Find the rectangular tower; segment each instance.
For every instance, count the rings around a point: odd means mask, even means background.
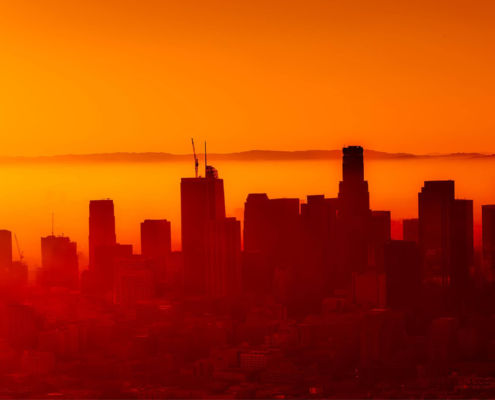
[[[102,246],[108,247],[116,245],[114,206],[113,201],[109,199],[103,200],[91,200],[89,207],[89,265],[90,269],[94,269],[96,264],[95,255],[96,248]]]
[[[211,223],[225,218],[225,206],[223,180],[218,178],[216,171],[211,166],[205,178],[181,178],[181,224],[182,248],[184,259],[184,283],[186,291],[191,294],[202,295],[206,294],[206,276],[208,239]]]

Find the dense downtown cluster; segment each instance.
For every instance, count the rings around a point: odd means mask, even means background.
[[[482,205],[482,249],[473,248],[473,200],[455,199],[454,181],[426,181],[418,194],[418,218],[403,220],[403,240],[391,240],[391,212],[371,210],[361,146],[343,148],[343,176],[336,199],[312,194],[302,204],[298,198],[270,198],[264,193],[251,193],[246,198],[241,236],[241,221],[226,215],[223,181],[214,167],[205,165],[204,177],[181,178],[181,251],[171,251],[171,223],[167,220],[146,220],[141,223],[141,254],[135,254],[132,245],[118,243],[115,227],[114,204],[110,199],[89,201],[89,265],[79,266],[77,245],[67,237],[51,235],[41,239],[42,267],[30,274],[20,251],[18,261],[12,261],[13,234],[0,230],[0,397],[45,398],[232,398],[495,397],[495,341],[495,205]]]

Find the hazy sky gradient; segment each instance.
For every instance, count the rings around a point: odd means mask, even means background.
[[[383,151],[436,152],[469,151],[495,152],[493,105],[495,98],[495,1],[311,0],[188,1],[144,0],[0,0],[0,155],[33,155],[125,151],[145,151],[190,152],[190,136],[208,140],[211,151],[223,152],[253,149],[328,149],[356,143]]]

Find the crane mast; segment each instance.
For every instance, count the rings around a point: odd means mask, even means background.
[[[16,244],[16,245],[20,260],[22,262],[24,257],[23,253],[20,248],[17,236],[14,232],[14,236]]]
[[[195,177],[198,178],[198,174],[199,162],[196,154],[194,140],[195,139],[191,138],[193,151],[193,154],[195,166]]]

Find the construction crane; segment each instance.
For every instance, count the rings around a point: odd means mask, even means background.
[[[17,236],[14,232],[14,236],[16,244],[16,245],[20,260],[22,262],[24,258],[23,252],[21,251],[18,240]]]
[[[196,154],[194,140],[195,139],[191,138],[193,151],[193,155],[195,164],[195,177],[198,178],[198,174],[199,162]]]

